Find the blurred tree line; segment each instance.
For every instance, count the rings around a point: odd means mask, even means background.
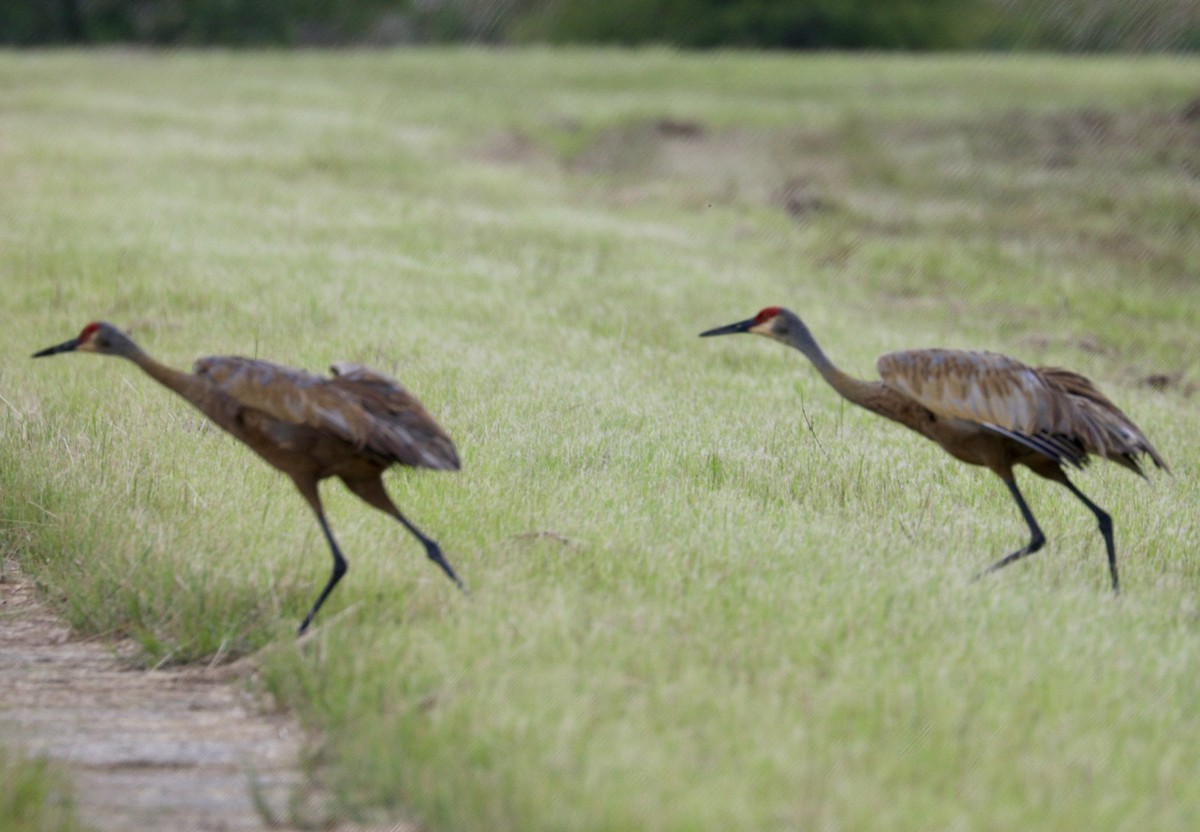
[[[0,0],[0,45],[134,43],[170,45],[277,46],[469,42],[480,43],[559,43],[666,44],[687,48],[737,47],[785,49],[831,49],[930,50],[953,49],[1180,52],[1200,50],[1200,0]]]

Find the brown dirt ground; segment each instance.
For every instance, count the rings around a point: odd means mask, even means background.
[[[265,713],[236,670],[195,668],[143,671],[121,658],[121,647],[79,638],[37,598],[35,589],[7,563],[0,571],[0,744],[54,760],[69,775],[81,821],[91,829],[127,832],[225,832],[296,828],[266,818],[256,809],[251,778],[275,819],[298,816],[288,808],[298,795],[311,807],[312,791],[297,763],[303,737],[295,723],[284,715]],[[413,832],[414,826],[384,824],[371,829]],[[333,824],[318,820],[315,826],[335,829]]]

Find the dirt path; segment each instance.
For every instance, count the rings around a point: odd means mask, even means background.
[[[302,736],[289,718],[262,714],[237,680],[199,670],[131,671],[107,645],[80,640],[37,599],[33,588],[10,568],[0,569],[0,744],[46,756],[62,764],[73,782],[81,820],[92,829],[126,832],[231,832],[291,828],[267,823],[254,805],[248,771],[255,772],[262,797],[277,818],[288,818],[287,804],[303,781],[296,764]],[[402,829],[387,824],[379,829]]]

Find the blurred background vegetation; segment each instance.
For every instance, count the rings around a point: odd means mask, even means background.
[[[445,0],[7,0],[0,4],[0,45],[137,43],[150,45],[289,46],[381,45],[462,42],[495,44],[558,43],[664,44],[685,48],[851,49],[874,50],[1044,50],[1070,52],[1193,52],[1200,49],[1200,0],[821,0]]]

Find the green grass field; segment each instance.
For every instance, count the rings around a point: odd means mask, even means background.
[[[264,683],[314,731],[313,753],[345,816],[415,817],[434,830],[1200,829],[1200,481],[1196,459],[1200,337],[1200,121],[1187,108],[1200,92],[1197,60],[693,55],[651,51],[415,51],[332,54],[125,53],[0,54],[0,275],[5,316],[0,335],[0,540],[80,630],[140,638],[148,662],[209,660],[262,650]],[[696,333],[776,304],[795,309],[846,371],[870,377],[879,352],[927,345],[988,349],[1088,373],[1144,430],[1174,468],[1146,483],[1113,465],[1097,464],[1074,480],[1114,517],[1124,594],[1113,598],[1094,518],[1064,489],[1017,476],[1050,541],[1039,555],[972,585],[970,575],[1027,540],[1026,526],[995,476],[959,464],[922,438],[842,403],[797,353],[752,337],[700,341]],[[290,484],[130,365],[89,355],[27,360],[97,317],[125,327],[158,359],[186,368],[197,355],[232,352],[322,371],[334,359],[360,360],[404,381],[457,440],[461,474],[397,472],[387,480],[402,510],[439,542],[474,594],[463,598],[398,525],[329,484],[325,501],[351,570],[318,619],[317,636],[296,651],[291,633],[328,574],[329,556],[317,524]]]

